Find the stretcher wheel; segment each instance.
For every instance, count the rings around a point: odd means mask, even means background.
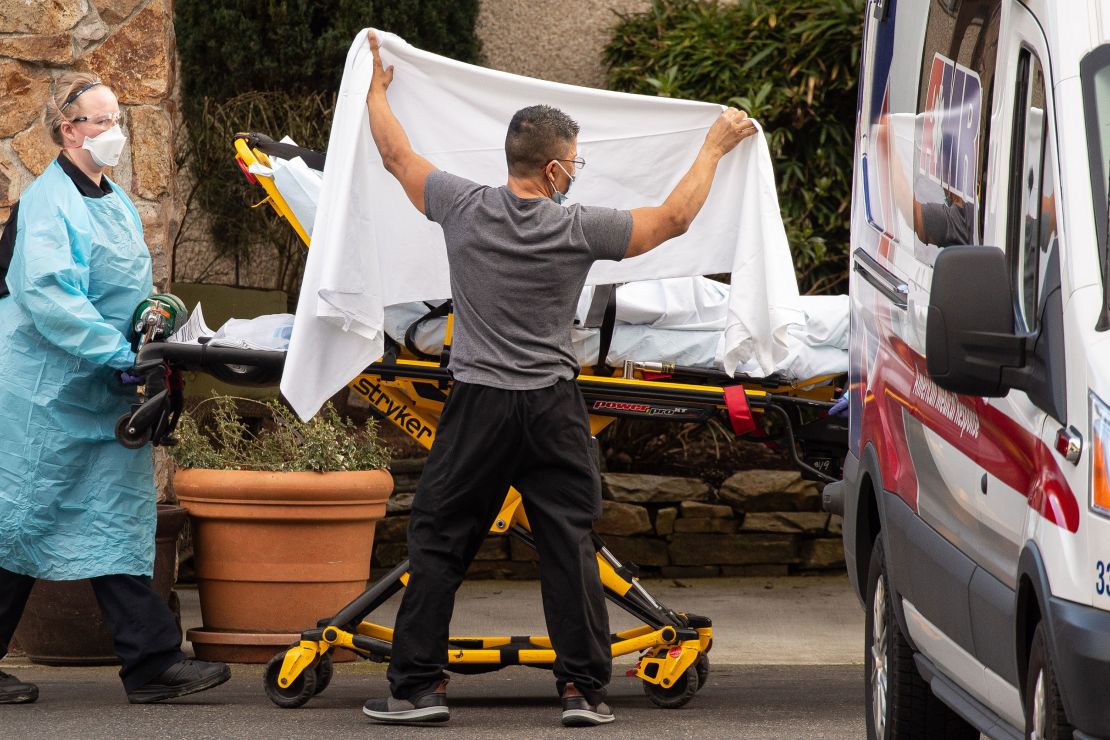
[[[334,666],[330,653],[325,653],[319,657],[314,667],[315,677],[315,685],[314,694],[317,695],[323,692],[329,685],[334,675]]]
[[[710,671],[710,662],[707,654],[702,653],[699,657],[694,666],[698,677],[698,691],[702,690],[708,683]]]
[[[273,703],[282,708],[297,708],[304,705],[316,693],[317,677],[316,671],[310,668],[301,672],[288,687],[283,688],[279,686],[278,680],[287,651],[282,651],[271,659],[267,665],[264,677],[264,686],[266,694]]]
[[[697,665],[690,665],[680,678],[669,687],[644,681],[643,686],[645,693],[653,703],[662,708],[675,709],[683,706],[691,700],[699,688]]]
[[[129,431],[129,427],[131,418],[131,414],[124,414],[119,417],[115,426],[115,436],[118,442],[124,447],[128,449],[138,449],[144,446],[150,442],[152,438],[152,430],[149,428],[142,430],[138,430],[133,434]]]

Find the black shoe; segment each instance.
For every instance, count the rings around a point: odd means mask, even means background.
[[[561,719],[562,725],[568,727],[589,727],[613,722],[615,718],[613,712],[605,702],[599,701],[595,704],[591,704],[587,698],[577,691],[569,695],[564,691],[562,702],[563,709]],[[572,684],[568,684],[568,688],[573,688]]]
[[[38,686],[24,682],[13,676],[0,670],[0,704],[33,703],[38,697]]]
[[[395,724],[419,724],[437,722],[445,722],[450,718],[450,714],[446,699],[446,690],[447,680],[444,679],[425,691],[415,695],[409,700],[397,699],[391,696],[384,699],[372,699],[367,701],[363,708],[364,714],[379,722]]]
[[[128,700],[132,703],[140,704],[151,703],[179,697],[213,688],[227,681],[230,677],[230,668],[225,664],[186,659],[174,664],[160,675],[146,684],[128,693]]]

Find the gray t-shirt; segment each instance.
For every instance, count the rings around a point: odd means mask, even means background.
[[[921,205],[923,228],[922,241],[941,247],[973,244],[975,208],[966,202],[960,205],[941,203],[925,203]]]
[[[619,260],[624,256],[631,236],[632,220],[628,211],[578,205],[561,206],[546,198],[521,199],[505,187],[483,186],[443,171],[434,171],[425,182],[425,215],[443,227],[449,265],[455,320],[449,367],[457,381],[513,390],[537,389],[575,378],[579,368],[572,348],[571,329],[579,295],[593,261],[604,259]]]

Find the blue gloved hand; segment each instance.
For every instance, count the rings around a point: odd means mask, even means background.
[[[845,394],[830,407],[827,413],[830,416],[839,416],[848,414],[849,399],[848,394]]]
[[[120,383],[126,386],[131,385],[140,385],[144,383],[146,378],[142,375],[133,374],[126,370],[118,372]]]

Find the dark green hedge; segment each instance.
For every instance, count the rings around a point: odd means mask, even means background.
[[[272,287],[296,292],[303,250],[290,226],[277,220],[269,208],[249,208],[264,195],[258,186],[249,186],[234,163],[231,138],[235,131],[258,131],[278,138],[287,134],[308,148],[325,148],[335,99],[348,50],[359,29],[373,27],[394,32],[421,48],[467,62],[477,62],[481,50],[475,31],[479,0],[176,0],[174,8],[186,136],[177,145],[179,169],[188,169],[194,182],[188,196],[186,224],[204,222],[218,253],[244,259],[260,253],[277,260],[277,279]],[[182,228],[176,248],[191,230]]]
[[[181,63],[182,89],[185,101],[196,101],[206,97],[218,102],[251,91],[279,91],[291,93],[336,92],[346,55],[356,32],[367,26],[395,32],[418,47],[464,61],[477,62],[480,45],[474,31],[478,8],[478,0],[175,0],[175,26]]]
[[[622,16],[605,51],[609,86],[618,90],[716,102],[743,108],[759,120],[767,131],[779,186],[779,197],[801,287],[808,292],[845,291],[857,80],[864,0],[741,0],[728,4],[702,0],[655,0],[647,12]]]

